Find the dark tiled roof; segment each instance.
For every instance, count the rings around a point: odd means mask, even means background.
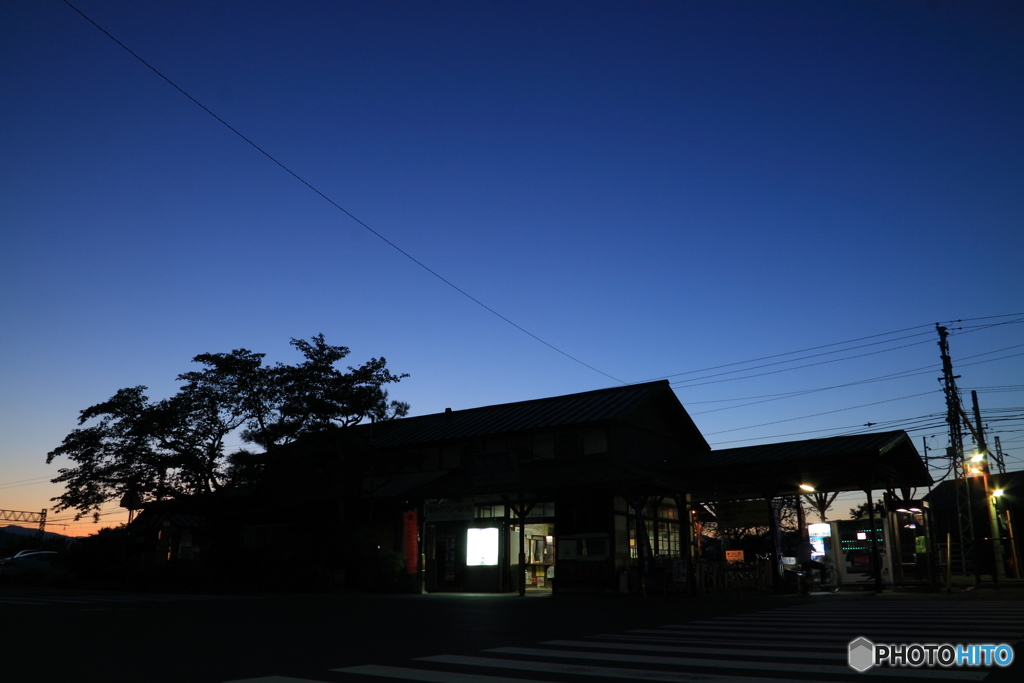
[[[600,422],[622,418],[637,410],[647,400],[658,397],[673,402],[678,408],[680,416],[699,440],[703,439],[665,380],[554,397],[406,418],[374,426],[374,446],[378,448],[391,448],[519,432],[523,432]]]
[[[869,453],[878,453],[892,448],[908,437],[904,431],[892,431],[859,435],[834,437],[759,445],[729,449],[713,450],[706,456],[706,463],[714,467],[787,462],[809,460],[833,457],[847,457],[851,455]]]
[[[928,486],[931,482],[931,477],[908,435],[903,430],[869,434],[835,437],[716,450],[681,464],[678,473],[692,476],[697,490],[724,496],[757,495],[785,495],[799,493],[798,485],[802,483],[813,485],[818,491],[850,491],[905,486]]]

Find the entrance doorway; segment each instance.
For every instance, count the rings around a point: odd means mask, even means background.
[[[552,591],[555,579],[555,548],[554,523],[527,523],[525,527],[525,536],[526,544],[525,555],[526,563],[524,575],[525,584],[528,591]]]

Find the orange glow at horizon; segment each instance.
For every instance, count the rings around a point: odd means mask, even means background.
[[[75,511],[67,510],[55,513],[48,511],[48,518],[45,527],[46,531],[72,537],[84,537],[96,534],[100,529],[118,527],[128,522],[128,509],[113,508],[111,509],[101,509],[99,521],[94,521],[92,514],[84,515],[79,521],[74,521]]]
[[[128,510],[119,506],[116,500],[105,503],[99,510],[99,522],[94,522],[92,513],[83,515],[79,520],[75,520],[76,510],[70,509],[55,511],[54,507],[56,503],[53,499],[63,493],[63,486],[47,481],[46,477],[20,478],[12,471],[8,480],[0,480],[0,509],[12,511],[39,512],[46,509],[46,518],[45,531],[59,534],[70,537],[83,537],[95,534],[102,528],[120,526],[128,521]],[[9,525],[27,529],[38,529],[38,523],[22,521],[0,520],[0,532]]]

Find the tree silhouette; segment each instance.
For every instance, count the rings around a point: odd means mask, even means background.
[[[850,509],[850,519],[868,519],[870,518],[868,503],[864,502],[857,507]],[[876,518],[883,518],[886,514],[885,504],[880,500],[876,500],[874,503],[874,513]]]
[[[200,354],[192,359],[204,368],[179,375],[180,390],[169,398],[154,402],[145,395],[146,386],[121,389],[107,401],[81,410],[78,425],[47,457],[48,463],[65,456],[76,465],[60,469],[52,482],[66,485],[63,495],[53,498],[56,510],[75,509],[77,519],[130,492],[150,500],[213,492],[229,484],[259,476],[264,455],[307,434],[373,421],[389,420],[408,414],[408,403],[389,400],[384,385],[397,382],[408,375],[390,373],[382,357],[342,372],[335,366],[350,353],[347,347],[328,345],[321,333],[308,341],[292,339],[291,343],[305,358],[299,364],[264,366],[262,354],[239,348],[229,353]],[[244,449],[226,456],[225,437],[236,431],[257,450]]]

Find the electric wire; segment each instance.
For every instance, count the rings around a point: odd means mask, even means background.
[[[666,375],[652,379],[667,379],[684,375],[703,373],[715,370],[768,360],[790,355],[795,355],[830,347],[844,345],[867,339],[871,339],[883,336],[888,336],[923,327],[919,325],[912,328],[874,335],[846,341],[833,343],[796,351],[788,352],[745,361],[734,362],[702,369],[683,372]],[[931,334],[931,330],[906,336],[849,347],[806,356],[799,358],[769,363],[765,364],[702,377],[694,379],[703,379],[768,367],[848,351]],[[677,380],[678,384],[692,380]]]
[[[65,4],[184,96],[241,139],[310,190],[347,216],[352,220],[424,270],[468,299],[521,332],[569,359],[622,385],[627,383],[589,364],[557,347],[521,326],[470,294],[434,270],[347,210],[315,186],[242,133],[198,100],[101,26],[95,21],[67,0],[62,0]]]
[[[750,399],[763,398],[763,400],[754,400],[748,403],[694,412],[690,412],[691,416],[750,406],[768,402],[841,388],[845,388],[858,385],[896,379],[902,379],[932,372],[934,368],[929,365],[924,367],[883,376],[836,385],[786,393],[779,395],[771,395],[764,397],[750,397]],[[750,400],[748,399],[721,399],[707,402],[716,402],[740,400]],[[694,402],[688,401],[687,405],[692,405],[706,402]]]
[[[0,490],[4,489],[21,487],[26,486],[31,486],[46,483],[50,481],[50,477],[39,477],[37,478],[22,480],[0,484]]]
[[[744,372],[748,369],[734,371],[688,380],[681,380],[670,384],[683,389],[731,381],[735,381],[776,374],[811,367],[875,355],[913,346],[929,343],[927,340],[899,346],[846,357],[833,359],[760,373],[724,379],[717,379],[704,382],[697,381],[736,372]],[[767,365],[757,367],[768,367]]]
[[[617,382],[625,384],[625,382],[602,371],[563,351],[512,321],[442,276],[354,215],[243,134],[203,104],[115,37],[67,0],[63,0],[67,5],[127,52],[229,130],[312,191],[364,228],[435,277],[464,296],[510,325],[566,357]],[[698,370],[665,375],[656,379],[676,377],[746,364],[833,347],[861,341],[918,329],[925,326],[916,326],[893,332],[867,336],[844,342],[838,342],[797,351],[771,355],[749,361],[741,361]],[[867,353],[798,366],[739,378],[694,383],[694,380],[682,380],[673,384],[677,386],[685,386],[689,387],[739,379],[744,379],[856,358],[887,352],[916,345],[925,342],[914,343]],[[837,353],[919,336],[928,333],[922,332],[913,335],[866,344],[855,347],[834,350],[797,359],[778,361],[751,368],[741,369],[695,379],[703,380],[728,374],[733,374],[790,362]],[[909,398],[908,396],[895,399],[888,399],[884,401],[794,418],[716,432],[709,433],[709,435],[769,425],[792,420],[803,419],[860,407]],[[1017,320],[970,327],[961,333],[977,331],[1001,325],[1012,324],[1023,321]],[[827,390],[823,388],[801,392],[797,392],[756,402],[758,403]],[[1000,316],[991,316],[958,320],[952,322],[960,322],[1017,316],[1022,314],[1008,314]],[[1002,360],[1024,354],[1013,354],[996,360]],[[714,410],[722,410],[745,406],[731,406]],[[972,364],[957,363],[959,366]]]
[[[1004,385],[1000,386],[980,387],[964,387],[963,390],[977,391],[980,393],[1011,393],[1024,392],[1024,385]]]
[[[439,280],[513,327],[571,360],[622,384],[627,383],[590,365],[553,345],[517,324],[451,282],[358,218],[238,130],[194,97],[74,5],[68,0],[63,0],[64,3],[128,53],[226,128],[323,199],[357,223]],[[867,336],[846,342],[839,342],[797,351],[768,356],[752,361],[742,361],[700,370],[664,375],[654,379],[662,379],[716,369],[815,350],[898,333],[924,327],[923,325],[883,334]],[[960,322],[1016,316],[1024,313],[1016,313],[955,320],[951,322]],[[983,328],[1024,321],[1017,320],[976,327]]]
[[[73,516],[59,518],[47,519],[46,524],[67,522],[69,524],[90,524],[95,523],[90,521],[83,521],[87,516],[90,520],[97,514],[101,517],[116,514],[127,514],[127,510],[123,509],[117,509],[101,508],[99,513],[87,513],[77,519]]]
[[[731,402],[741,400],[752,400],[775,397],[786,397],[795,396],[838,388],[891,380],[892,379],[901,379],[929,373],[936,370],[933,363],[929,365],[856,381],[835,385],[772,394],[722,399],[711,399],[700,401],[687,400],[687,405],[695,405],[711,403]]]
[[[65,4],[145,66],[213,118],[302,184],[382,241],[445,284],[463,296],[521,332],[569,359],[620,384],[627,383],[579,359],[555,346],[514,322],[456,285],[358,218],[216,114],[115,37],[74,5],[67,0],[63,0]],[[773,362],[751,368],[747,368],[671,383],[681,389],[728,381],[746,379],[888,352],[928,342],[918,342],[847,357],[818,362],[740,377],[702,381],[712,378],[818,357],[920,336],[930,332],[922,332],[895,339],[874,342],[858,346],[834,350],[794,359]],[[653,379],[665,379],[700,373],[810,352],[919,329],[924,325],[885,333],[768,356],[755,359],[724,364],[702,369],[660,376]],[[833,389],[886,380],[913,376],[931,371],[931,368],[922,368],[918,370],[905,371],[891,375],[832,386],[754,398],[765,398],[751,403],[714,409],[706,412],[736,408]],[[936,390],[841,409],[732,429],[707,433],[711,435],[732,432],[829,414],[941,392]],[[982,325],[971,325],[960,328],[959,335],[1005,325],[1024,322],[1022,319]],[[0,489],[34,485],[43,481],[21,480],[0,485]],[[951,321],[957,323],[1024,315],[1024,313],[997,315]],[[958,367],[974,365],[1017,357],[1024,354],[1019,353],[998,358],[970,363],[957,362]],[[1021,391],[1024,385],[1011,385],[1007,387],[978,388],[979,391]],[[974,358],[1024,346],[1022,344],[963,358]],[[990,421],[1010,421],[1017,418],[989,417]],[[101,516],[121,512],[116,510],[109,512],[101,512]],[[748,400],[744,399],[721,399],[720,401]],[[805,433],[836,430],[812,430]],[[1022,437],[1016,437],[1005,441],[1017,441]],[[982,413],[992,414],[990,410]]]
[[[702,411],[698,411],[690,413],[692,415],[699,415],[755,405],[786,398],[790,398],[832,389],[837,388],[841,388],[890,379],[900,379],[929,373],[934,369],[929,366],[924,367],[869,379],[833,386],[788,393],[774,397],[733,406],[729,406]],[[1023,353],[991,359],[970,363],[958,363],[958,367],[968,366],[986,363],[1024,355]],[[1024,346],[1023,344],[1013,346],[973,355],[965,358],[977,358],[986,355]],[[722,399],[726,401],[739,399]],[[803,416],[806,417],[813,417],[817,415]],[[721,432],[712,432],[708,435]],[[846,408],[839,410],[853,409],[851,408]],[[802,418],[789,418],[792,419],[804,419]]]
[[[940,389],[936,389],[925,392],[863,404],[857,406],[853,406],[802,416],[773,421],[744,427],[740,427],[712,432],[708,432],[705,436],[738,431],[798,420],[830,414],[886,403],[938,393],[942,393]]]
[[[950,323],[969,322],[979,320],[986,320],[990,319],[1011,317],[1020,316],[1024,316],[1024,312],[1019,313],[1001,314],[998,315],[986,316],[963,319],[959,319],[954,321],[949,321]]]
[[[651,381],[691,374],[696,374],[724,368],[764,361],[791,355],[795,355],[837,346],[843,346],[870,339],[889,336],[923,328],[929,328],[927,332],[922,332],[912,335],[831,351],[824,354],[816,354],[802,358],[759,366],[747,370],[788,362],[796,362],[803,359],[816,357],[833,353],[840,353],[868,346],[889,343],[894,341],[932,334],[933,325],[925,324],[848,340],[821,345],[800,350],[770,355],[743,361],[739,361],[713,366],[706,368],[658,376],[644,381]],[[976,318],[960,319],[953,321],[948,321],[946,324],[1010,317],[1024,316],[1024,313],[1010,313]],[[1024,317],[1022,319],[984,325],[970,326],[970,332],[978,331],[1001,325],[1024,322]],[[688,380],[678,380],[683,383]]]
[[[823,435],[813,438],[829,438],[833,436],[846,436],[855,435],[869,431],[878,431],[874,429],[866,430],[864,425],[851,425],[846,427],[830,427],[786,433],[746,437],[737,439],[709,441],[709,445],[716,446],[726,444],[732,444],[755,441],[770,441],[782,438],[814,434]],[[944,421],[935,421],[934,424],[905,429],[904,431],[928,431],[945,426]],[[887,431],[893,431],[896,426],[903,421],[895,420]],[[887,423],[872,423],[873,428]]]

